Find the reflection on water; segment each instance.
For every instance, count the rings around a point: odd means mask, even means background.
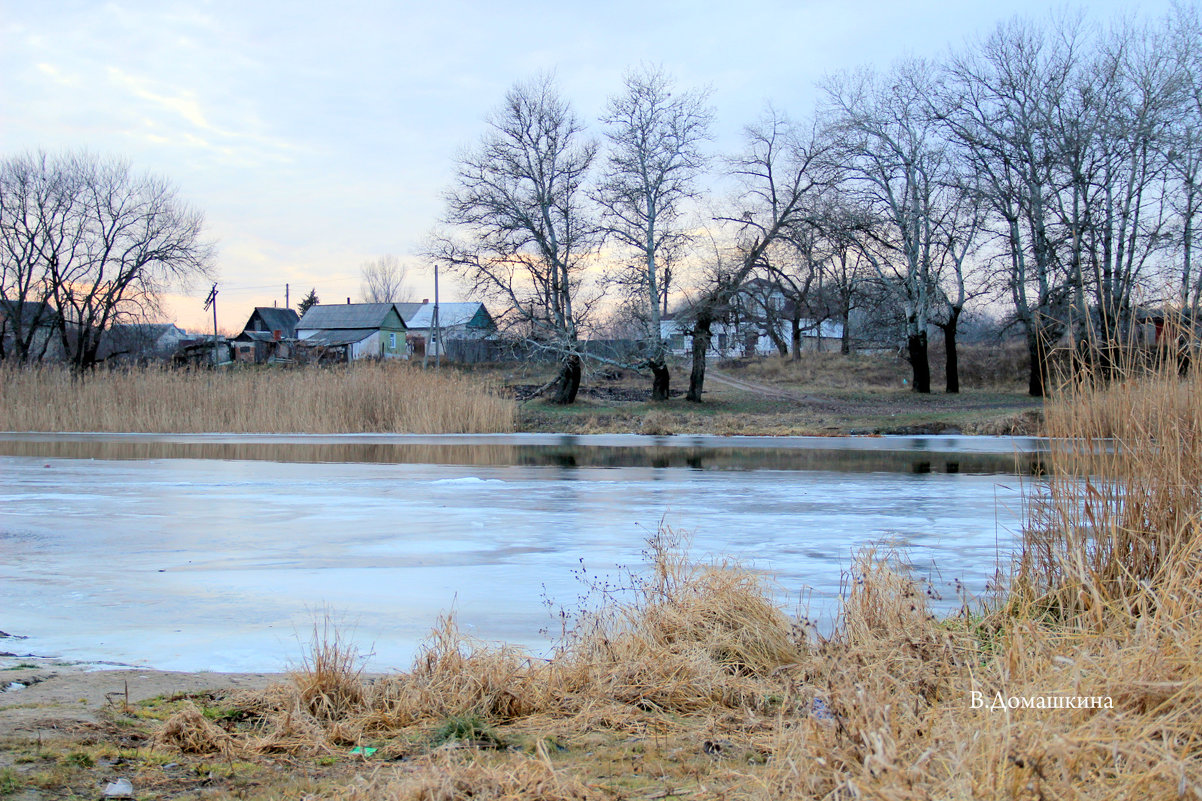
[[[434,464],[472,466],[544,466],[566,468],[691,468],[697,470],[816,470],[855,473],[881,472],[923,474],[1033,475],[1042,471],[1041,442],[1028,438],[926,437],[868,438],[818,438],[587,436],[494,435],[482,436],[334,436],[197,435],[193,436],[0,434],[0,456],[117,460],[172,459],[237,460],[302,463]]]

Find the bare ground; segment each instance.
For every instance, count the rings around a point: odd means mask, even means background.
[[[46,737],[81,725],[98,724],[102,719],[104,710],[163,696],[209,692],[220,690],[261,688],[280,679],[279,674],[243,673],[182,672],[132,668],[96,670],[93,666],[66,663],[50,658],[26,657],[0,659],[0,709],[0,732]]]

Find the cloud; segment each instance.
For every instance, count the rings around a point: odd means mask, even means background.
[[[300,148],[288,140],[261,134],[251,130],[217,124],[210,118],[195,91],[165,85],[161,82],[135,75],[118,67],[109,66],[106,73],[113,85],[168,115],[167,121],[143,116],[143,128],[158,128],[155,132],[134,129],[136,134],[153,143],[173,142],[197,149],[210,151],[228,159],[248,164],[266,161],[289,163]]]
[[[42,62],[35,65],[36,69],[56,83],[62,86],[71,87],[78,86],[80,82],[77,76],[67,74],[54,65],[49,63]]]

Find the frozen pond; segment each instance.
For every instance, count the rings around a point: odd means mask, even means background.
[[[544,646],[543,630],[554,625],[544,599],[571,606],[584,589],[576,574],[613,575],[617,565],[639,566],[645,538],[661,521],[692,533],[695,554],[731,556],[774,575],[784,602],[808,601],[811,617],[828,618],[853,549],[880,540],[902,546],[919,572],[930,573],[949,599],[954,578],[979,591],[994,575],[997,557],[1008,553],[1020,523],[1019,476],[1037,467],[1037,441],[959,437],[919,437],[824,440],[694,437],[165,437],[126,435],[0,435],[0,629],[29,639],[0,639],[0,650],[172,669],[278,670],[294,661],[316,612],[325,604],[355,627],[354,639],[373,656],[370,669],[405,667],[440,612],[455,609],[461,625],[479,637]]]

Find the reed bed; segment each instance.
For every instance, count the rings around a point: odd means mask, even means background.
[[[184,748],[202,745],[245,753],[333,753],[364,742],[411,760],[348,786],[339,797],[459,799],[627,797],[875,799],[1202,799],[1202,538],[1197,491],[1202,472],[1202,447],[1197,444],[1202,380],[1152,372],[1107,383],[1068,382],[1048,406],[1049,431],[1062,439],[1048,458],[1048,474],[1031,487],[1028,522],[1007,584],[996,597],[966,604],[958,615],[939,619],[928,609],[926,588],[888,553],[862,552],[848,575],[842,611],[834,632],[821,637],[777,608],[764,578],[738,564],[689,559],[687,544],[666,530],[648,543],[647,568],[614,584],[596,583],[580,609],[567,613],[558,647],[545,659],[463,637],[450,617],[441,621],[410,672],[365,681],[345,648],[321,664],[333,666],[343,679],[317,679],[316,659],[285,685],[232,700],[252,722],[225,739],[206,729],[186,739],[190,709],[166,725]],[[315,637],[314,653],[327,653],[331,635]],[[311,688],[321,686],[331,701],[314,704]],[[344,681],[359,684],[358,694],[342,691]]]
[[[44,432],[249,433],[507,433],[515,429],[516,406],[494,386],[455,371],[426,371],[404,363],[384,362],[326,368],[250,369],[221,372],[140,368],[101,370],[81,376],[59,367],[24,368],[0,367],[0,430]]]

